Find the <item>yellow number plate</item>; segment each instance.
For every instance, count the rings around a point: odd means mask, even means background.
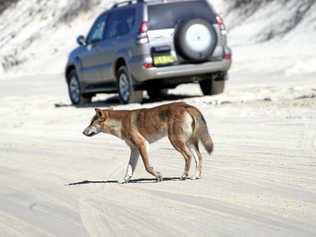
[[[163,65],[170,64],[174,62],[174,60],[173,56],[169,55],[164,55],[160,56],[155,56],[154,59],[154,65]]]

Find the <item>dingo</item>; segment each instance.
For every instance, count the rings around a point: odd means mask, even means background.
[[[140,154],[147,172],[156,177],[158,182],[162,180],[162,175],[150,165],[148,152],[149,144],[154,142],[167,135],[171,143],[177,151],[181,153],[185,160],[185,167],[184,172],[181,178],[184,179],[188,178],[192,157],[194,158],[196,166],[196,171],[193,178],[200,178],[202,170],[202,156],[199,150],[199,141],[201,141],[208,153],[211,154],[213,150],[213,142],[208,132],[207,124],[202,114],[197,108],[182,102],[163,105],[148,109],[140,109],[128,111],[103,110],[95,109],[96,113],[88,127],[84,130],[83,134],[90,137],[102,132],[110,134],[122,139],[127,143],[131,150],[130,158],[125,176],[120,183],[128,183],[132,177]]]

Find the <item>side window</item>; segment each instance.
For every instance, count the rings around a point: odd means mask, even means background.
[[[105,33],[105,39],[109,39],[129,34],[133,27],[135,23],[136,11],[134,8],[127,8],[129,9],[124,9],[116,11],[109,15],[108,24],[108,26]]]
[[[92,27],[88,35],[87,39],[87,43],[89,44],[93,44],[98,42],[102,40],[105,31],[106,21],[106,17],[104,16],[100,16],[102,17],[98,18]]]

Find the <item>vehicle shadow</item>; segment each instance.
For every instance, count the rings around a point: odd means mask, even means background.
[[[118,96],[113,96],[111,97],[110,97],[105,100],[101,100],[93,101],[93,102],[82,105],[74,105],[70,104],[58,103],[55,104],[55,108],[69,107],[84,108],[106,107],[110,107],[120,105],[120,101]]]
[[[169,101],[173,101],[185,99],[200,97],[202,97],[203,96],[194,95],[180,94],[182,95],[173,94],[169,94],[157,99],[145,98],[143,99],[142,104],[153,103],[158,102]]]
[[[118,96],[113,96],[103,100],[99,100],[88,103],[84,105],[76,106],[69,104],[57,103],[55,104],[55,108],[69,107],[84,108],[106,107],[111,107],[121,105],[120,101]],[[168,102],[192,98],[200,97],[202,96],[194,95],[188,95],[184,94],[180,95],[172,94],[170,94],[157,99],[144,98],[141,104],[147,104],[159,102]]]
[[[94,181],[86,180],[84,181],[83,181],[72,183],[67,184],[67,186],[87,185],[90,184],[118,184],[119,182],[118,180],[114,180],[98,181]],[[129,184],[146,183],[157,183],[157,179],[153,178],[141,178],[137,179],[131,179],[129,182]],[[162,181],[160,182],[173,181],[184,181],[179,177],[164,177]]]

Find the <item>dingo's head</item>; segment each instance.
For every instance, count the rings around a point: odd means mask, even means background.
[[[96,113],[93,117],[90,124],[83,132],[84,135],[90,137],[94,136],[98,134],[103,131],[104,123],[107,118],[107,114],[106,111],[103,111],[99,109],[95,109]]]

